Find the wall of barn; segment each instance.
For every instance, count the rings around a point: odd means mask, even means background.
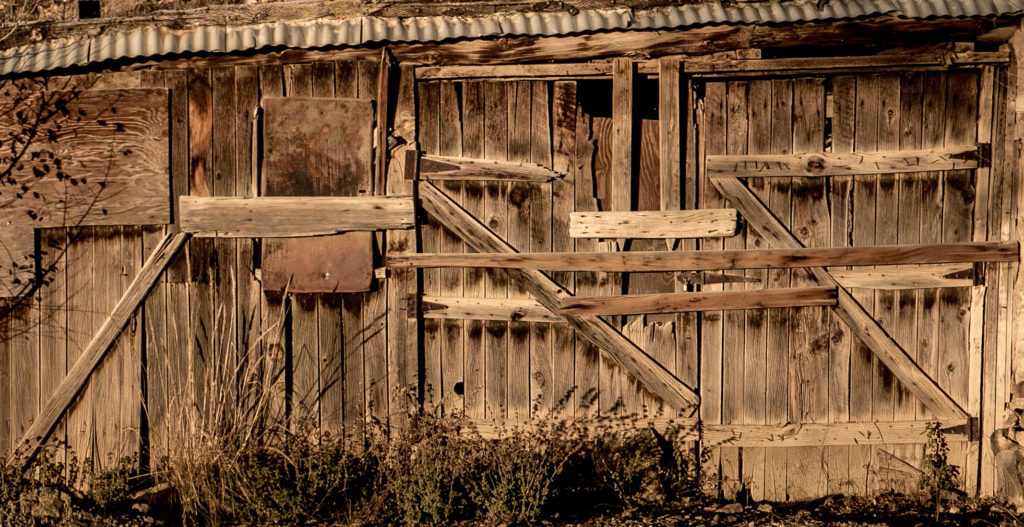
[[[368,423],[385,422],[402,412],[404,398],[419,396],[426,408],[488,421],[554,417],[679,416],[565,324],[426,318],[411,380],[395,369],[386,279],[364,293],[283,295],[262,291],[259,244],[255,239],[193,239],[159,281],[53,435],[80,458],[110,459],[136,455],[157,460],[197,415],[214,415],[226,397],[250,398],[274,423],[305,423],[358,439]],[[723,199],[698,175],[703,155],[915,149],[964,141],[993,143],[992,170],[752,183],[751,188],[810,247],[1012,239],[1017,194],[1005,108],[1009,70],[1004,66],[986,66],[968,71],[687,81],[683,87],[686,122],[681,148],[680,200],[683,208],[720,207]],[[724,241],[634,241],[628,244],[568,237],[568,213],[617,208],[610,79],[566,80],[449,80],[420,82],[416,87],[418,144],[426,154],[539,163],[568,175],[551,183],[446,181],[440,188],[521,252],[761,248],[763,240],[747,227]],[[925,420],[931,415],[823,307],[619,317],[611,319],[620,330],[686,384],[700,388],[703,421],[716,424]],[[269,95],[376,98],[379,62],[359,60],[106,73],[94,87],[162,87],[169,90],[171,178],[174,195],[254,197],[260,195],[260,99]],[[0,393],[0,445],[5,451],[18,441],[163,235],[163,227],[122,226],[40,230],[43,264],[55,261],[57,271],[39,293],[0,328]],[[976,268],[983,281],[957,288],[890,291],[857,288],[854,293],[939,384],[983,423],[982,438],[993,430],[1010,386],[1008,311],[1016,265],[998,263]],[[754,499],[780,500],[908,487],[916,479],[922,444],[862,446],[716,447],[711,461],[726,496],[747,488]],[[633,211],[661,208],[657,75],[639,75],[634,130]],[[422,270],[422,295],[524,299],[528,293],[501,271],[450,268]],[[694,290],[681,273],[553,273],[567,291],[583,296]],[[961,466],[969,489],[992,492],[991,460],[986,440],[952,442],[952,461]],[[745,281],[709,286],[705,290],[756,289],[808,281],[802,271],[739,271]],[[459,238],[429,218],[421,228],[418,245],[422,252],[469,252]],[[387,234],[381,234],[375,250],[384,257]]]

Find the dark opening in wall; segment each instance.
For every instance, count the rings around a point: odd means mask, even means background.
[[[99,0],[78,0],[78,19],[85,19],[100,18],[100,4]]]

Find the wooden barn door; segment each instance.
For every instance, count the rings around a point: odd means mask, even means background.
[[[992,141],[993,69],[708,81],[696,83],[698,144],[701,155],[699,208],[735,207],[745,222],[738,236],[701,241],[704,250],[898,245],[999,239],[998,218],[989,218],[989,209],[998,210],[1001,198],[987,168],[922,172],[911,167],[922,160],[921,151],[946,152]],[[983,328],[986,279],[995,273],[970,264],[944,264],[906,268],[848,268],[728,271],[747,280],[704,286],[704,291],[840,284],[840,303],[835,308],[811,307],[702,313],[700,320],[700,418],[707,425],[919,421],[979,417],[982,383]],[[835,492],[858,493],[895,488],[908,491],[917,477],[923,445],[853,445],[841,439],[837,426],[836,444],[818,441],[814,445],[786,447],[722,447],[713,454],[727,496],[747,487],[755,499],[802,499]],[[794,154],[836,154],[904,151],[906,166],[895,173],[872,173],[861,166],[857,175],[796,177],[813,162]],[[951,442],[951,461],[959,466],[969,489],[977,483],[980,442]],[[842,162],[858,163],[856,155]]]

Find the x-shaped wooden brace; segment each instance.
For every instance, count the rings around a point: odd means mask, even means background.
[[[967,419],[969,415],[943,390],[920,367],[865,310],[862,305],[822,267],[810,268],[811,273],[820,284],[838,288],[838,302],[834,310],[860,340],[866,344],[872,351],[911,392],[940,418]],[[709,178],[710,182],[771,245],[780,248],[803,248],[802,244],[797,239],[742,182],[735,178]]]
[[[681,410],[696,406],[699,402],[699,397],[695,391],[680,380],[605,321],[596,316],[579,316],[560,313],[560,303],[572,295],[539,270],[519,269],[505,269],[511,277],[520,282],[533,297],[555,315],[561,318],[581,335],[603,351],[618,364],[635,376],[648,390],[671,406]],[[419,185],[419,196],[425,209],[475,250],[482,252],[515,252],[517,251],[429,181],[421,181]]]

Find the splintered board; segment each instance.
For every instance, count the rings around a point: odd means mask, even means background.
[[[374,110],[373,101],[339,98],[269,97],[264,99],[265,196],[351,196],[368,195],[372,178]],[[263,245],[263,289],[303,293],[355,292],[370,290],[373,271],[373,232],[354,232],[333,236],[284,240],[268,238]]]
[[[6,256],[0,266],[0,297],[16,295],[32,280],[35,270],[35,246],[33,229],[42,227],[164,224],[170,222],[171,199],[167,142],[169,130],[168,91],[164,89],[124,89],[118,90],[44,91],[23,99],[0,99],[0,137],[17,139],[4,144],[14,149],[6,151],[20,160],[12,169],[11,178],[0,186],[0,244]]]

